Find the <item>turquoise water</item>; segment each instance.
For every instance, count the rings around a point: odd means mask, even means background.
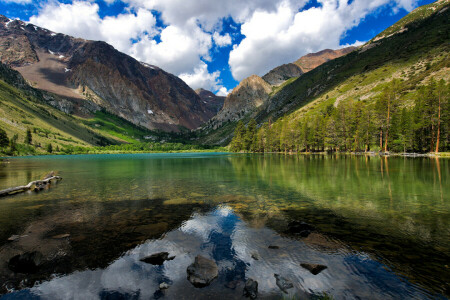
[[[450,270],[450,160],[446,159],[348,156],[320,156],[248,155],[217,153],[193,154],[94,155],[33,157],[12,159],[0,164],[0,189],[25,184],[54,170],[64,177],[62,181],[39,193],[31,192],[0,199],[0,284],[4,298],[117,299],[151,299],[155,298],[180,299],[241,298],[245,280],[251,278],[259,282],[259,299],[332,297],[336,299],[370,298],[384,299],[449,297]],[[198,254],[213,259],[219,267],[219,276],[210,286],[200,289],[193,287],[186,278],[186,269]],[[38,272],[31,274],[13,273],[6,264],[13,255],[37,250],[43,254],[43,263]],[[165,250],[177,257],[161,266],[148,265],[139,260],[143,257]],[[315,228],[306,238],[288,231],[291,221],[303,221]],[[285,294],[275,284],[274,272],[292,281],[294,287]],[[316,275],[301,267],[300,263],[315,263],[326,265],[327,269]],[[170,289],[161,292],[158,287],[161,282],[169,283]],[[13,234],[21,238],[13,242],[6,241]],[[268,249],[272,244],[279,249]],[[259,260],[252,258],[256,252]]]

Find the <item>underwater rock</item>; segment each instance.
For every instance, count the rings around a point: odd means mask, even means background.
[[[274,274],[274,276],[276,279],[276,284],[280,289],[282,291],[285,293],[287,293],[287,290],[291,288],[293,288],[293,284],[287,279],[283,277],[278,274]]]
[[[161,265],[166,261],[172,260],[176,257],[174,256],[169,257],[169,253],[167,252],[159,252],[161,253],[156,253],[149,256],[145,258],[141,259],[141,261],[149,264],[156,265]]]
[[[257,298],[258,290],[258,282],[253,280],[254,279],[248,279],[245,284],[244,291],[244,295],[245,297],[249,297],[251,299],[255,299]]]
[[[9,269],[17,273],[35,273],[38,269],[41,264],[43,255],[37,251],[28,252],[21,254],[15,256],[10,259],[8,265]]]
[[[55,239],[62,239],[69,238],[70,236],[70,234],[59,234],[61,235],[56,235],[51,238]]]
[[[218,267],[216,263],[212,260],[206,258],[200,255],[197,255],[193,264],[190,265],[187,269],[188,279],[195,287],[199,288],[207,286],[216,278],[218,277]]]
[[[20,239],[20,236],[18,235],[13,235],[6,240],[10,242],[16,241]]]
[[[309,224],[302,221],[293,221],[288,224],[287,234],[288,233],[298,235],[302,236],[300,237],[305,237],[309,236],[310,233],[315,230],[315,227]]]
[[[251,257],[255,260],[259,260],[260,258],[260,256],[258,252],[255,251],[251,253]]]
[[[304,268],[308,270],[314,275],[320,274],[319,273],[327,268],[327,266],[322,265],[318,264],[314,264],[303,263],[299,264]]]
[[[161,284],[160,282],[159,289],[162,290],[167,289],[171,286],[167,283],[163,282]]]
[[[269,245],[268,248],[271,249],[276,250],[274,249],[278,249],[281,247],[274,245]]]

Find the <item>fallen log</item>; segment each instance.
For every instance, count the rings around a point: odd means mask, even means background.
[[[39,191],[43,189],[47,184],[51,183],[52,180],[56,180],[58,181],[62,180],[62,177],[58,176],[45,176],[47,177],[43,180],[39,180],[33,181],[24,186],[22,186],[14,187],[3,190],[0,191],[0,197],[2,197],[10,195],[24,192],[30,190],[34,187],[34,191]]]

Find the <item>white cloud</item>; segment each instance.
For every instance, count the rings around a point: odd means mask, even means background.
[[[227,32],[225,35],[221,35],[217,32],[214,32],[213,37],[214,42],[215,42],[218,47],[223,47],[228,46],[232,44],[232,40],[230,35]]]
[[[340,47],[340,40],[347,30],[357,25],[367,15],[383,5],[389,4],[389,0],[375,0],[371,1],[355,0],[350,5],[347,1],[337,0],[318,0],[321,6],[299,12],[297,8],[286,1],[279,2],[277,9],[273,11],[257,11],[241,25],[241,32],[245,37],[239,45],[235,45],[230,54],[229,64],[234,78],[240,80],[252,74],[263,75],[273,68],[284,63],[291,62],[308,53],[328,48],[336,49]],[[412,0],[397,0],[395,5],[407,9],[413,7],[416,1]]]
[[[226,97],[231,91],[232,90],[229,90],[225,87],[221,87],[217,93],[215,94],[218,96],[222,96]]]
[[[202,62],[195,68],[193,73],[188,73],[180,74],[180,78],[184,81],[191,87],[194,89],[201,88],[212,91],[215,91],[224,88],[220,84],[219,78],[220,76],[220,71],[212,72],[214,73],[209,73],[207,69],[207,63]]]
[[[209,73],[203,62],[211,60],[210,52],[215,44],[218,48],[232,45],[233,40],[229,34],[219,35],[222,31],[223,19],[230,17],[236,22],[241,24],[241,32],[245,37],[239,44],[235,44],[230,54],[229,64],[235,79],[240,80],[252,74],[262,75],[274,67],[297,59],[304,54],[328,48],[338,48],[340,40],[347,30],[357,25],[362,18],[384,5],[390,5],[394,10],[400,8],[411,10],[417,5],[417,0],[375,0],[371,1],[355,0],[350,4],[343,0],[318,0],[321,7],[298,12],[308,0],[251,0],[247,1],[235,0],[121,0],[130,5],[122,15],[101,18],[99,14],[99,6],[91,0],[78,0],[66,5],[53,0],[42,5],[38,15],[31,17],[30,22],[54,31],[88,39],[106,41],[121,51],[130,55],[141,61],[158,66],[176,75],[182,75],[183,79],[193,87],[199,87],[220,89],[217,72]],[[158,29],[152,10],[160,11],[162,20],[166,26]],[[0,0],[4,2],[28,3],[32,0]],[[108,5],[120,0],[104,0]],[[155,36],[159,36],[160,43],[154,40]]]

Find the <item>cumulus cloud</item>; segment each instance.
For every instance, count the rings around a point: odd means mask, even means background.
[[[221,87],[219,80],[220,72],[218,71],[209,74],[207,67],[207,63],[202,62],[195,68],[193,73],[186,73],[180,74],[180,78],[184,81],[191,87],[194,89],[201,88],[214,91],[220,89]]]
[[[229,90],[225,87],[221,87],[216,94],[217,96],[221,96],[225,97],[229,95],[228,94],[232,91],[230,90]]]
[[[227,32],[225,35],[221,35],[217,32],[214,32],[213,37],[213,39],[217,46],[222,47],[228,46],[232,44],[232,40],[230,35]]]
[[[273,68],[284,63],[291,62],[308,53],[319,51],[326,48],[336,49],[340,47],[340,40],[347,30],[357,25],[366,16],[381,6],[389,4],[389,0],[375,0],[371,1],[357,0],[351,2],[336,0],[319,0],[320,6],[301,11],[287,1],[279,2],[277,9],[273,11],[257,11],[241,25],[241,32],[245,37],[239,45],[235,45],[230,54],[229,64],[234,78],[240,80],[252,74],[263,75]],[[396,0],[396,6],[408,9],[413,8],[415,0]]]
[[[274,67],[297,59],[304,54],[321,50],[325,48],[341,48],[340,40],[347,30],[357,25],[367,15],[385,5],[390,5],[394,10],[401,8],[411,11],[417,4],[417,0],[375,0],[371,1],[361,0],[348,1],[338,0],[318,0],[320,6],[300,11],[309,0],[253,0],[249,1],[233,0],[122,0],[129,6],[122,14],[115,16],[100,17],[98,4],[90,0],[76,0],[69,4],[60,3],[55,0],[42,5],[37,16],[30,17],[30,22],[54,31],[88,39],[106,41],[121,51],[130,55],[141,61],[158,66],[181,77],[192,87],[202,87],[215,90],[224,95],[229,91],[221,86],[218,72],[208,72],[205,62],[211,61],[210,53],[213,47],[222,48],[233,44],[233,40],[228,32],[221,35],[224,18],[231,18],[241,25],[241,33],[245,38],[238,44],[234,44],[230,53],[229,64],[233,77],[239,81],[252,74],[262,75]],[[154,11],[159,13],[165,26],[158,28]],[[32,0],[0,0],[5,2],[28,3]],[[119,0],[104,0],[108,5]]]
[[[124,52],[128,52],[132,45],[132,39],[139,39],[145,36],[151,35],[156,33],[154,28],[156,21],[154,17],[150,11],[143,9],[138,9],[136,13],[121,14],[114,17],[109,16],[101,19],[99,15],[99,7],[96,3],[92,3],[83,1],[76,1],[71,4],[65,4],[53,2],[46,5],[42,8],[38,15],[30,17],[30,22],[45,28],[77,37],[95,40],[102,40],[111,44],[119,50]]]

